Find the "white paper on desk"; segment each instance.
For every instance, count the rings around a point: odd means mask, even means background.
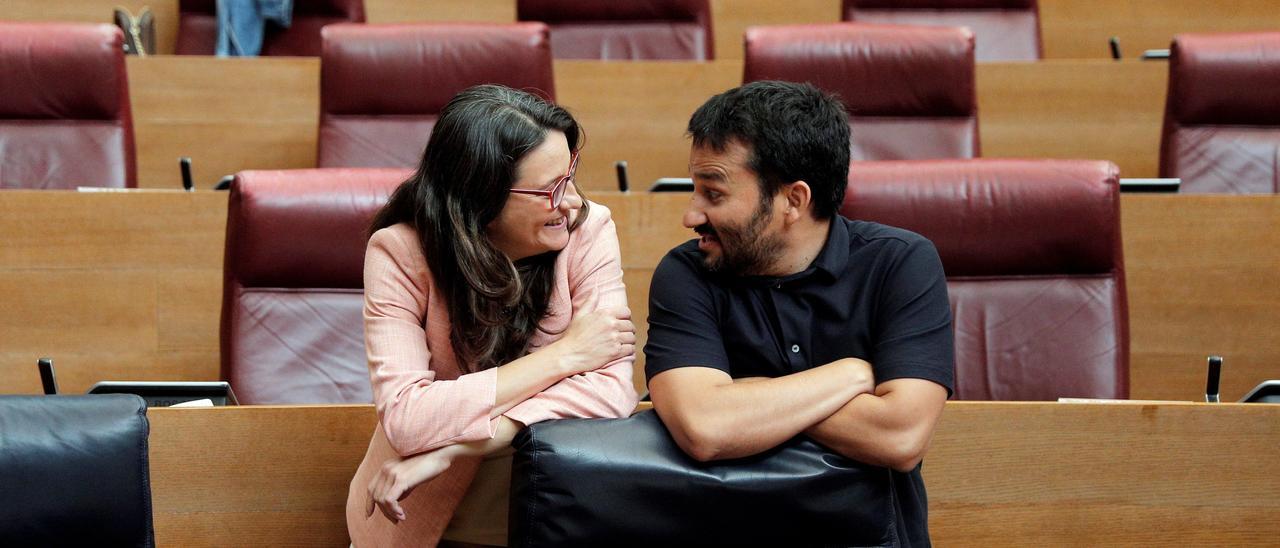
[[[214,407],[213,403],[211,399],[203,399],[193,400],[172,405],[171,407]]]
[[[1062,397],[1057,400],[1058,403],[1070,403],[1077,404],[1081,403],[1094,404],[1160,404],[1183,403],[1194,403],[1187,401],[1165,400],[1139,400],[1117,399],[1073,398]]]

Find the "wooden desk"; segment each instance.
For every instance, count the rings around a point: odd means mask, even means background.
[[[154,16],[156,35],[156,53],[167,54],[173,53],[177,37],[179,10],[179,0],[6,0],[3,4],[3,19],[10,21],[56,21],[113,24],[113,9],[118,6],[124,7],[136,16],[141,13],[142,7],[149,7]]]
[[[80,393],[99,380],[209,380],[219,377],[218,347],[226,194],[210,192],[81,193],[49,191],[0,191],[0,233],[6,236],[0,251],[0,364],[0,393],[39,393],[40,383],[34,363],[39,356],[54,356],[63,391]],[[1280,196],[1182,196],[1125,195],[1121,202],[1131,329],[1131,396],[1140,399],[1196,400],[1202,396],[1206,353],[1220,353],[1227,358],[1222,384],[1223,400],[1234,401],[1262,380],[1280,378],[1280,235]],[[653,268],[669,249],[690,237],[679,221],[688,195],[598,192],[592,198],[611,207],[618,227],[628,294],[643,344],[649,284]],[[637,386],[643,386],[643,354],[637,364]]]
[[[1113,36],[1119,37],[1125,57],[1134,59],[1147,49],[1168,48],[1173,36],[1178,33],[1272,31],[1280,27],[1280,13],[1273,0],[1180,0],[1173,2],[1158,0],[1039,0],[1039,8],[1044,57],[1048,59],[1105,59],[1110,57],[1108,39]],[[838,22],[843,17],[841,0],[794,0],[787,2],[764,0],[711,0],[717,59],[743,59],[743,32],[750,26]]]
[[[1117,163],[1125,177],[1156,177],[1157,170],[1167,71],[1164,63],[1093,61],[1059,61],[1035,63],[996,63],[979,65],[976,72],[982,157],[1025,157],[1106,159]],[[617,189],[613,165],[616,160],[628,160],[633,190],[645,190],[657,177],[687,177],[689,141],[683,136],[691,113],[711,96],[741,84],[741,62],[609,64],[563,61],[555,63],[558,97],[579,119],[589,135],[580,170],[582,183],[591,190]]]
[[[1199,400],[1203,397],[1206,354],[1217,353],[1228,357],[1221,389],[1225,401],[1237,400],[1262,380],[1280,378],[1280,244],[1280,196],[1123,195],[1121,217],[1130,319],[1131,360],[1130,371],[1131,398],[1141,399]],[[611,207],[618,225],[630,306],[638,326],[647,318],[648,284],[654,267],[670,248],[692,237],[679,221],[689,195],[596,193],[591,197]]]
[[[1181,0],[1174,2],[1158,0],[1039,0],[1040,22],[1045,57],[1049,59],[1101,59],[1110,57],[1107,41],[1110,36],[1119,36],[1125,56],[1133,59],[1146,49],[1167,47],[1176,33],[1262,31],[1280,29],[1280,13],[1272,0]],[[711,10],[716,59],[743,59],[743,34],[748,26],[838,22],[841,18],[841,0],[711,0]],[[135,13],[147,4],[156,13],[158,52],[172,54],[177,33],[178,0],[11,0],[5,4],[7,20],[55,20],[111,23],[111,8],[123,4]],[[369,23],[392,23],[426,21],[465,21],[508,22],[516,20],[515,0],[365,0],[366,17]]]
[[[428,21],[440,22],[449,21],[500,23],[514,22],[516,18],[516,0],[365,0],[366,17],[369,23],[404,23]]]
[[[223,176],[247,169],[284,169],[316,167],[319,104],[319,58],[220,58],[205,56],[128,57],[127,62],[136,141],[139,188],[181,189],[178,157],[187,156],[193,158],[192,175],[198,189],[211,189]]]
[[[1136,59],[1145,49],[1168,48],[1174,35],[1179,33],[1273,31],[1280,27],[1280,11],[1273,0],[1180,0],[1172,2],[1163,0],[1039,0],[1039,9],[1044,58],[1049,59],[1110,59],[1108,39],[1113,36],[1119,37],[1125,58]],[[794,0],[787,2],[764,0],[711,0],[717,59],[743,59],[743,32],[748,26],[838,22],[842,17],[841,0]]]
[[[716,60],[740,60],[744,58],[744,42],[746,28],[753,26],[826,23],[841,20],[841,0],[791,0],[784,2],[773,0],[711,0],[711,7]]]
[[[365,453],[377,419],[371,405],[352,406],[286,407],[261,406],[194,409],[159,408],[147,410],[151,426],[149,443],[154,527],[157,546],[340,546],[348,543],[345,515],[347,487]]]
[[[1106,545],[1272,545],[1279,534],[1280,459],[1273,458],[1280,439],[1280,405],[1118,405],[949,402],[925,462],[932,539],[938,546],[1019,545],[1089,546]],[[344,508],[350,479],[362,458],[376,420],[371,406],[149,409],[151,486],[157,544],[195,547],[245,544],[339,546],[347,542]]]
[[[931,533],[938,546],[1267,545],[1275,542],[1280,525],[1274,518],[1280,499],[1274,495],[1280,486],[1280,459],[1273,458],[1280,443],[1280,405],[1115,405],[1035,404],[952,402],[948,403],[925,462],[924,473],[929,495]]]
[[[0,393],[41,393],[34,363],[38,357],[53,356],[61,389],[68,393],[81,393],[100,380],[213,380],[219,377],[218,331],[221,303],[223,248],[226,218],[226,193],[137,191],[128,193],[80,193],[64,191],[0,191],[0,304],[0,378]]]
[[[179,0],[7,0],[4,5],[4,20],[92,22],[112,24],[113,7],[124,6],[137,16],[144,7],[150,7],[154,15],[156,36],[156,53],[163,55],[173,54],[178,34]],[[503,23],[515,21],[515,0],[432,0],[428,2],[419,0],[363,0],[368,23],[397,23],[427,21],[458,21]]]
[[[1236,32],[1273,31],[1280,27],[1280,12],[1274,0],[1039,0],[1044,57],[1058,59],[1083,58],[1108,58],[1110,54],[1107,40],[1117,35],[1126,58],[1135,58],[1147,49],[1168,48],[1175,34],[1198,32]]]
[[[315,166],[319,111],[319,64],[315,58],[220,59],[208,57],[158,57],[128,60],[137,144],[140,187],[174,189],[180,186],[177,157],[191,155],[196,186],[209,189],[220,177],[245,169],[283,169]],[[982,64],[977,73],[982,156],[1110,159],[1117,163],[1126,177],[1156,176],[1167,69],[1163,63],[1088,61]],[[658,177],[687,176],[688,141],[683,135],[691,113],[712,95],[738,85],[742,76],[741,61],[620,63],[558,61],[554,66],[559,101],[570,109],[586,128],[587,139],[579,174],[582,185],[589,190],[616,190],[614,161],[628,160],[633,188],[643,190]]]

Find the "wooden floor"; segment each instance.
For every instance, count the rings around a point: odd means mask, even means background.
[[[1197,404],[1141,405],[949,402],[924,465],[932,539],[937,546],[1273,546],[1280,533],[1280,460],[1274,457],[1280,442],[1280,405]],[[346,546],[344,509],[349,482],[366,449],[376,419],[371,406],[261,407],[150,410],[150,465],[156,541],[159,546]]]

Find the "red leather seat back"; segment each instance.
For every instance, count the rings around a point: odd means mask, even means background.
[[[290,27],[286,29],[271,24],[267,25],[263,40],[261,56],[319,56],[321,49],[321,29],[327,25],[346,22],[361,23],[366,21],[363,0],[294,0],[294,8]],[[216,0],[180,0],[179,28],[175,50],[178,55],[214,55],[217,35]]]
[[[122,33],[115,26],[71,23],[30,23],[0,22],[0,188],[72,189],[78,186],[136,187],[135,149]]]
[[[979,155],[973,36],[969,31],[959,28],[838,23],[834,24],[756,27],[747,30],[744,82],[771,80],[807,82],[837,95],[850,114],[852,160],[909,160],[943,158],[971,158]]]
[[[709,60],[714,58],[711,12],[708,0],[517,0],[517,18],[522,21],[542,21],[550,26],[552,51],[555,59],[639,60]]]
[[[953,311],[956,348],[955,398],[973,400],[1053,400],[1060,397],[1128,398],[1128,319],[1119,216],[1118,169],[1109,162],[1062,160],[946,160],[917,162],[868,162],[853,165],[841,213],[847,217],[884,223],[914,231],[934,241],[946,270]]]
[[[319,167],[413,167],[419,165],[426,142],[441,110],[455,94],[471,86],[490,83],[538,92],[546,98],[554,99],[553,73],[547,26],[541,23],[502,24],[338,25],[325,28],[321,66],[321,107],[318,163]]]
[[[309,170],[247,171],[235,175],[228,210],[221,333],[222,376],[232,384],[242,404],[295,403],[367,403],[372,401],[363,338],[363,260],[371,218],[399,184],[410,176],[411,171],[396,169],[313,169]]]
[[[1039,60],[1042,56],[1037,0],[843,0],[844,20],[872,23],[962,27],[968,27],[975,35],[975,56],[977,61],[1016,61]]]
[[[1162,177],[1178,177],[1182,179],[1181,191],[1196,193],[1280,193],[1280,32],[1207,35],[1188,34],[1176,36],[1172,44],[1165,118],[1162,138],[1160,172]]]

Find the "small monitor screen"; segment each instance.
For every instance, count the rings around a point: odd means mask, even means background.
[[[655,181],[648,191],[653,192],[691,192],[695,189],[691,178],[660,178]]]
[[[1241,399],[1241,403],[1267,403],[1280,404],[1280,380],[1268,380],[1258,385]]]
[[[1180,187],[1181,178],[1121,178],[1119,181],[1121,191],[1127,193],[1177,193]]]
[[[135,394],[142,397],[149,407],[167,407],[177,404],[198,400],[208,399],[216,406],[238,405],[237,401],[229,383],[224,381],[204,382],[166,381],[104,381],[96,384],[87,392],[91,394]]]

